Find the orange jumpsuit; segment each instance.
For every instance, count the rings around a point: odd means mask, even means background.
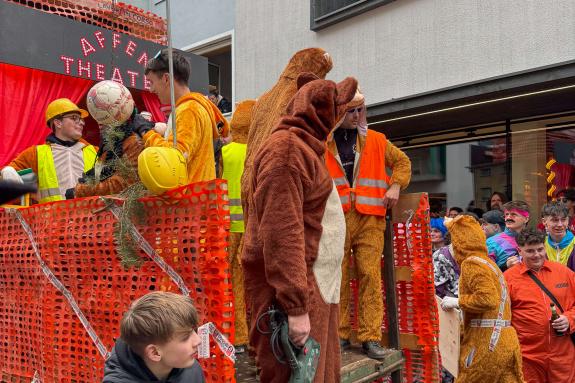
[[[507,283],[511,301],[512,313],[512,325],[516,330],[518,335],[522,353],[524,377],[528,383],[566,383],[575,382],[575,347],[569,336],[556,337],[550,323],[551,312],[550,307],[551,300],[528,275],[528,269],[523,263],[506,271],[504,275]],[[536,274],[537,278],[549,289],[559,302],[569,320],[571,333],[575,332],[575,273],[566,267],[556,262],[546,261],[540,270]]]

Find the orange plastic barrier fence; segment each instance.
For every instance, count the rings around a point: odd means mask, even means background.
[[[131,5],[120,2],[113,2],[109,0],[5,0],[48,13],[55,14],[85,23],[126,34],[163,45],[167,45],[167,25],[165,19],[150,12]]]
[[[212,322],[233,344],[234,330],[233,300],[226,249],[229,226],[229,210],[226,181],[217,180],[187,186],[170,192],[163,198],[142,198],[147,212],[146,225],[135,226],[159,257],[155,262],[140,250],[143,263],[139,266],[126,269],[120,264],[113,238],[114,225],[117,220],[104,201],[98,197],[50,203],[17,210],[0,209],[0,381],[5,382],[30,382],[35,375],[41,382],[101,382],[103,375],[104,355],[111,350],[118,335],[121,317],[132,301],[150,291],[188,291],[200,313],[201,323]],[[235,382],[233,365],[212,340],[211,358],[200,360],[208,382]],[[184,281],[185,286],[178,286],[178,277]],[[88,326],[80,320],[83,315]]]
[[[412,270],[411,282],[401,281],[396,281],[396,291],[398,306],[399,331],[401,335],[415,335],[417,339],[417,349],[403,348],[405,363],[403,371],[403,382],[440,383],[438,339],[439,335],[439,322],[435,294],[434,278],[429,219],[429,207],[426,195],[422,195],[418,209],[404,222],[393,224],[394,248],[394,262],[396,267],[406,266]],[[357,280],[352,280],[352,329],[357,330]],[[381,331],[387,332],[388,320],[385,312]],[[385,287],[382,281],[382,297],[385,307]]]

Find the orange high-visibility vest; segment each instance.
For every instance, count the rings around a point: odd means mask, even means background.
[[[348,212],[351,209],[352,199],[358,212],[368,215],[385,216],[386,210],[383,204],[383,199],[389,186],[390,177],[386,174],[385,156],[387,140],[384,134],[372,130],[368,130],[365,146],[360,154],[357,175],[354,171],[354,180],[353,187],[350,185],[346,177],[345,172],[341,164],[329,150],[326,151],[326,165],[338,191],[344,212]]]

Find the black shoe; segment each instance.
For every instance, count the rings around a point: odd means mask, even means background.
[[[362,343],[362,347],[363,351],[369,358],[383,360],[389,354],[389,350],[385,348],[380,346],[379,342],[375,341],[368,341]]]
[[[351,344],[349,340],[347,339],[341,339],[340,337],[340,348],[342,351],[345,350],[349,349],[351,346]]]

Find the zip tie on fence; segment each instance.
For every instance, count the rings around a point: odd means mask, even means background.
[[[31,383],[42,383],[41,379],[40,378],[39,372],[36,370],[35,372],[32,380]]]
[[[18,210],[13,208],[7,208],[6,211],[17,218],[27,235],[30,241],[37,259],[44,274],[56,289],[65,297],[73,311],[77,316],[103,358],[108,360],[110,353],[100,339],[82,311],[71,293],[60,281],[41,257],[38,247],[31,229],[27,222]]]
[[[147,255],[153,261],[163,270],[178,287],[183,295],[188,296],[190,295],[190,291],[187,287],[182,277],[160,256],[157,253],[149,243],[142,235],[131,221],[128,220],[129,230],[133,238]],[[121,208],[114,203],[106,203],[107,201],[103,198],[101,198],[106,204],[106,206],[112,213],[118,221],[120,220]]]
[[[219,330],[212,322],[209,322],[204,324],[198,328],[197,332],[201,340],[198,351],[198,358],[210,358],[210,335],[213,337],[216,343],[227,358],[228,357],[234,364],[236,360],[235,353],[235,348],[223,334]]]

